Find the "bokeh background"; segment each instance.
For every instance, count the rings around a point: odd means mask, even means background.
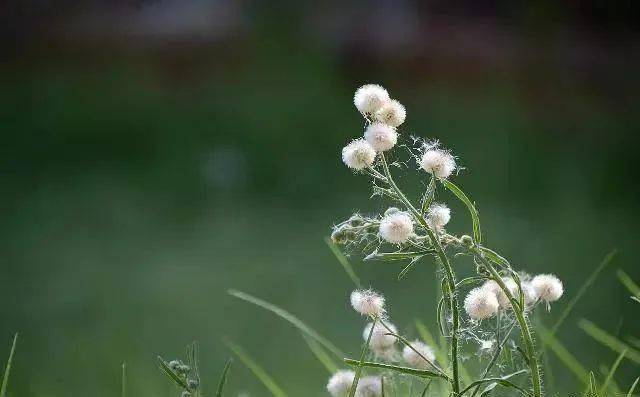
[[[0,3],[0,132],[0,301],[0,356],[6,357],[13,332],[21,332],[10,384],[10,396],[115,396],[120,392],[120,363],[128,362],[130,396],[176,396],[155,366],[155,356],[177,357],[192,339],[201,342],[203,385],[211,391],[229,352],[220,340],[226,336],[244,347],[292,396],[323,396],[327,375],[294,329],[271,315],[228,296],[227,288],[241,289],[287,308],[353,355],[358,351],[362,322],[346,304],[351,284],[323,241],[331,226],[358,210],[371,213],[385,208],[383,200],[369,200],[369,182],[350,173],[339,160],[341,146],[362,133],[362,120],[351,103],[354,89],[365,82],[379,82],[408,107],[403,133],[440,139],[459,156],[465,169],[455,180],[478,204],[488,242],[529,272],[555,272],[566,282],[566,303],[586,276],[613,247],[620,255],[579,304],[558,335],[587,369],[611,364],[616,356],[575,327],[583,316],[619,337],[639,335],[638,309],[614,277],[618,267],[640,280],[637,258],[640,187],[638,181],[640,33],[634,2],[484,2],[408,1],[310,2],[219,0],[109,1],[27,1]],[[388,295],[394,321],[411,335],[416,316],[434,328],[436,289],[433,263],[425,262],[404,281],[395,280],[400,265],[362,262],[352,258],[361,279]],[[230,391],[261,397],[267,392],[238,362],[230,375]],[[552,357],[553,372],[546,389],[560,393],[577,389],[575,378]],[[455,210],[451,230],[461,234],[470,229],[467,213],[451,196],[440,196]],[[628,387],[638,369],[624,362],[616,380]],[[564,306],[560,303],[542,318],[549,325]],[[414,196],[420,193],[415,179],[401,180]],[[461,275],[473,270],[462,258],[455,263]]]

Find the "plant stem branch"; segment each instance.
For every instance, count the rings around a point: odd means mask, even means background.
[[[507,288],[500,275],[496,270],[491,262],[487,260],[477,246],[469,248],[474,252],[476,256],[488,270],[495,281],[508,298],[511,304],[518,323],[521,330],[521,334],[525,345],[525,351],[528,357],[527,358],[530,369],[532,385],[533,387],[534,397],[542,397],[542,388],[540,372],[538,362],[538,358],[534,346],[531,328],[526,315],[525,308],[520,306],[519,302],[515,298],[509,289]]]
[[[453,322],[451,336],[451,347],[452,377],[451,382],[453,390],[453,397],[458,396],[460,391],[459,370],[458,364],[459,360],[458,353],[458,336],[460,323],[458,303],[456,293],[456,280],[452,267],[439,239],[434,232],[428,225],[421,212],[416,209],[396,184],[391,175],[384,153],[380,153],[384,174],[390,187],[395,191],[399,198],[412,213],[426,232],[432,245],[436,249],[436,254],[444,269],[449,290],[449,305],[451,309]]]

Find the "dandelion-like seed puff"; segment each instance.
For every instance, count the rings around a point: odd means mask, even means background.
[[[373,115],[390,100],[388,92],[382,86],[375,84],[368,84],[360,87],[356,90],[354,97],[354,104],[360,113],[364,115]]]
[[[367,142],[378,152],[383,152],[391,149],[397,144],[398,135],[394,128],[382,123],[371,123],[365,131],[364,136]]]
[[[352,306],[356,312],[366,316],[383,317],[385,310],[384,306],[385,300],[383,296],[372,290],[356,290],[351,293],[350,300]]]
[[[426,369],[430,367],[435,361],[435,356],[433,348],[432,348],[423,342],[418,340],[411,343],[411,347],[407,346],[404,346],[402,353],[403,360],[410,366],[414,368],[422,369]]]
[[[450,221],[451,217],[451,211],[446,205],[442,204],[433,204],[428,208],[426,219],[427,223],[432,229],[437,230],[441,229]]]
[[[563,285],[560,279],[554,275],[550,274],[542,274],[534,277],[530,283],[538,298],[546,303],[550,303],[558,300],[563,294],[564,290]]]
[[[391,100],[383,105],[375,114],[375,119],[376,121],[390,126],[395,128],[403,124],[406,118],[406,109],[399,101],[395,100]]]
[[[363,339],[366,341],[371,333],[370,346],[373,350],[380,351],[385,351],[394,345],[396,341],[396,337],[390,334],[390,331],[397,335],[397,328],[393,324],[386,322],[385,323],[389,329],[388,329],[378,322],[376,322],[372,333],[371,330],[373,323],[368,323],[363,330]]]
[[[381,221],[379,229],[379,234],[382,239],[393,244],[399,244],[404,243],[414,234],[414,224],[410,215],[404,212],[398,211],[393,212],[387,211],[387,213]]]
[[[492,317],[498,312],[499,304],[496,294],[486,288],[478,287],[471,290],[466,297],[464,303],[465,310],[470,317],[475,320],[480,320]]]
[[[371,166],[375,160],[376,152],[372,146],[364,139],[357,139],[345,146],[342,151],[342,160],[350,169],[361,170]]]
[[[447,178],[452,174],[455,169],[456,165],[454,157],[449,153],[443,150],[431,148],[425,151],[421,159],[420,164],[421,168],[439,178]]]
[[[366,376],[361,378],[356,389],[355,396],[358,397],[380,397],[382,394],[382,379],[378,376]]]
[[[340,370],[332,375],[328,382],[327,387],[327,391],[334,397],[346,397],[353,382],[355,377],[355,372],[348,370]]]

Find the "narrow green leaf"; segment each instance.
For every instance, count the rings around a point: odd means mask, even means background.
[[[13,338],[13,342],[7,362],[2,380],[0,387],[0,397],[5,397],[11,368],[14,355],[17,343],[18,333],[16,333]]]
[[[235,344],[229,340],[224,340],[224,342],[229,348],[240,360],[263,384],[271,393],[275,397],[287,397],[286,393],[280,388],[270,375],[260,366],[245,352],[243,348]]]
[[[437,323],[439,327],[439,329],[442,335],[446,335],[447,333],[444,324],[443,320],[442,322],[444,308],[445,298],[441,297],[438,303],[437,308]]]
[[[404,267],[398,275],[397,277],[398,281],[402,280],[410,270],[412,270],[416,263],[420,262],[418,261],[423,257],[419,257],[413,258],[408,265]]]
[[[198,343],[195,341],[186,346],[186,351],[187,363],[192,369],[192,373],[195,377],[196,381],[200,384],[199,368],[198,367],[199,364],[198,359],[198,355],[199,347]]]
[[[157,356],[158,365],[160,370],[167,376],[167,378],[171,381],[178,387],[185,390],[188,390],[188,386],[185,380],[177,374],[170,368],[168,363],[161,357]]]
[[[425,192],[422,199],[421,209],[421,213],[424,218],[427,212],[429,207],[433,201],[435,196],[436,186],[436,180],[435,176],[432,176]]]
[[[473,284],[484,281],[486,279],[483,277],[476,276],[472,277],[468,277],[461,280],[456,283],[456,289],[468,285]]]
[[[600,390],[600,393],[604,395],[604,394],[613,378],[614,375],[618,368],[627,351],[623,350],[619,355],[614,363],[605,380]]]
[[[325,237],[325,241],[329,248],[332,252],[338,261],[342,266],[347,274],[353,282],[358,289],[361,289],[361,283],[353,268],[348,260],[344,254],[340,250],[331,240],[329,237]]]
[[[227,381],[228,373],[232,364],[233,361],[230,357],[226,362],[221,374],[219,380],[217,388],[216,397],[222,397],[223,395],[224,388]]]
[[[483,256],[484,256],[490,261],[494,263],[499,266],[509,269],[511,268],[510,264],[507,259],[501,256],[501,255],[494,251],[486,247],[480,247],[480,251],[481,251]]]
[[[308,346],[311,351],[318,360],[327,370],[331,374],[335,373],[339,369],[337,365],[331,358],[324,348],[317,342],[306,334],[301,332],[301,334]]]
[[[362,347],[359,361],[357,363],[354,379],[351,386],[349,390],[349,397],[354,397],[356,392],[360,377],[362,372],[363,364],[365,362],[365,358],[368,351],[373,333],[376,326],[376,319],[374,319],[370,330],[367,338],[365,342]]]
[[[618,268],[617,273],[618,278],[623,285],[631,292],[631,294],[637,298],[640,298],[640,286],[637,285],[623,270],[619,269]]]
[[[630,388],[627,394],[627,397],[632,397],[634,391],[640,380],[640,376],[639,378],[638,376]]]
[[[595,394],[597,390],[597,382],[594,374],[591,370],[589,373],[589,392]]]
[[[316,341],[340,359],[346,355],[327,339],[308,326],[296,317],[283,309],[277,306],[258,298],[243,292],[231,289],[227,291],[230,295],[263,308],[274,313],[281,318],[289,322],[299,330],[307,335]]]
[[[421,370],[413,368],[399,366],[383,363],[363,361],[362,363],[362,367],[376,368],[380,369],[389,370],[396,372],[421,378],[439,378],[446,379],[440,374],[436,372],[427,370]],[[345,358],[344,361],[347,364],[353,366],[358,366],[361,362],[358,360]]]
[[[560,360],[583,384],[588,385],[589,383],[589,373],[555,336],[551,335],[550,331],[540,324],[538,326],[538,334],[543,341]]]
[[[550,331],[551,335],[555,335],[562,324],[570,314],[576,304],[596,280],[600,273],[610,264],[617,254],[617,250],[613,250],[605,256],[605,257],[589,276],[581,286],[578,291],[569,302],[564,309],[556,322],[552,327]]]
[[[482,243],[482,236],[480,223],[479,216],[478,212],[475,206],[462,190],[450,181],[446,179],[440,179],[440,182],[449,190],[455,195],[465,204],[471,215],[472,219],[473,227],[474,241],[478,244]]]
[[[400,252],[384,253],[374,252],[365,257],[364,260],[367,261],[379,260],[384,261],[393,261],[420,258],[428,254],[434,253],[434,250],[423,250],[425,251],[411,252]]]
[[[525,370],[521,370],[501,377],[486,378],[472,382],[464,389],[460,393],[460,395],[464,395],[468,391],[482,384],[489,383],[489,385],[485,388],[481,394],[481,396],[485,396],[498,385],[505,387],[514,389],[519,391],[523,396],[528,396],[527,391],[519,386],[508,380],[513,377],[528,372]]]
[[[615,396],[619,396],[623,394],[623,393],[617,383],[614,379],[611,379],[608,390]],[[610,371],[610,368],[603,364],[600,364],[598,367],[599,370],[601,375],[605,378],[606,378]]]
[[[578,323],[578,326],[590,336],[602,344],[619,353],[626,351],[625,358],[637,364],[640,364],[640,351],[632,348],[628,345],[600,328],[591,322],[585,319],[581,319]]]

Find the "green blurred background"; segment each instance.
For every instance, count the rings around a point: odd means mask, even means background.
[[[228,287],[249,292],[287,308],[353,355],[359,348],[362,321],[347,307],[351,285],[323,241],[332,226],[355,211],[374,212],[386,208],[380,199],[369,200],[368,180],[353,176],[340,161],[341,146],[362,133],[362,120],[351,103],[354,89],[365,82],[379,82],[406,105],[409,114],[402,133],[440,139],[459,156],[466,170],[454,179],[478,203],[488,243],[530,272],[554,272],[565,281],[567,302],[593,267],[615,246],[621,255],[580,303],[559,333],[561,338],[587,369],[614,362],[615,354],[593,341],[575,325],[583,316],[618,336],[640,335],[637,307],[615,279],[614,268],[624,268],[634,279],[640,279],[636,253],[639,241],[638,166],[640,34],[631,3],[571,2],[427,2],[418,4],[407,1],[313,2],[211,0],[207,1],[28,1],[0,4],[2,54],[0,58],[0,210],[0,298],[3,308],[0,323],[0,357],[6,357],[13,332],[21,332],[10,385],[10,396],[116,396],[120,389],[120,363],[128,363],[130,396],[176,396],[155,366],[156,353],[169,358],[182,355],[183,346],[195,339],[201,343],[203,385],[211,392],[224,361],[231,354],[220,341],[225,335],[244,347],[294,396],[323,396],[327,375],[294,329],[271,315],[226,295]],[[400,265],[362,262],[353,258],[361,279],[388,295],[392,319],[411,336],[415,316],[435,328],[436,283],[433,264],[425,261],[406,281],[395,281]],[[230,389],[260,397],[267,393],[240,363],[231,370]],[[553,372],[546,389],[559,392],[576,389],[576,380],[552,358]],[[469,222],[465,209],[449,196],[441,196],[454,210],[451,231],[468,234]],[[625,361],[617,378],[628,387],[638,370]],[[419,194],[417,179],[400,180],[415,197]],[[458,258],[455,265],[462,275],[472,271],[469,262]],[[542,319],[549,325],[564,305],[559,303]]]

